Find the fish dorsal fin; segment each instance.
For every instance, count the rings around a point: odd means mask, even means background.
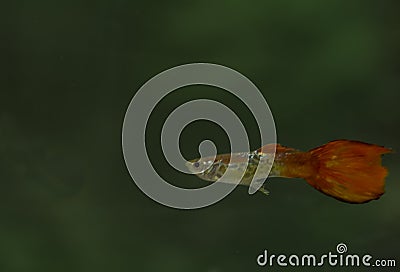
[[[257,152],[262,153],[273,153],[276,148],[276,153],[283,153],[294,152],[298,151],[292,148],[286,147],[279,144],[267,144],[258,149]]]

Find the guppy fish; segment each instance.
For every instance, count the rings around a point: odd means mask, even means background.
[[[387,169],[381,166],[381,154],[390,153],[391,149],[372,144],[348,140],[336,140],[305,152],[275,144],[268,144],[257,150],[247,153],[224,154],[206,158],[191,160],[186,165],[190,172],[202,179],[212,182],[218,182],[228,168],[233,171],[231,177],[221,182],[230,183],[230,179],[241,179],[239,184],[250,186],[252,180],[263,179],[271,177],[303,178],[314,188],[327,195],[348,203],[363,203],[380,198],[384,193],[385,178],[387,174]],[[260,188],[260,191],[266,193],[265,188]],[[275,150],[275,159],[272,158]]]

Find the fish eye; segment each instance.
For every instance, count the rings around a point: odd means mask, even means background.
[[[198,168],[200,165],[200,163],[198,162],[196,162],[193,164],[195,168]]]

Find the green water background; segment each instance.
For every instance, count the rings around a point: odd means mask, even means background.
[[[140,86],[157,73],[177,65],[194,62],[218,63],[235,69],[247,76],[258,86],[267,100],[275,118],[279,143],[306,150],[335,139],[352,139],[375,143],[400,151],[400,76],[400,29],[399,4],[395,1],[216,1],[207,3],[202,1],[119,1],[15,1],[2,8],[2,63],[0,101],[0,204],[0,271],[271,271],[278,268],[259,268],[255,258],[266,248],[272,253],[297,254],[334,252],[338,242],[346,243],[350,252],[400,260],[400,173],[398,153],[385,156],[383,163],[390,169],[385,194],[380,200],[361,205],[351,205],[339,202],[316,191],[301,180],[271,179],[267,184],[272,196],[248,195],[246,188],[238,188],[224,200],[208,208],[185,211],[163,207],[145,196],[133,183],[124,165],[121,148],[121,127],[127,105]],[[202,180],[173,171],[163,159],[159,141],[161,125],[173,108],[194,98],[208,98],[223,102],[237,112],[249,131],[252,149],[259,145],[257,126],[249,111],[233,96],[212,87],[188,87],[170,95],[158,105],[150,121],[149,152],[159,173],[172,183],[190,188],[207,185]],[[199,122],[182,131],[182,152],[188,159],[198,156],[197,145],[204,138],[214,139],[220,153],[229,151],[228,139],[221,129],[211,123]],[[346,269],[325,267],[325,271],[341,271]]]

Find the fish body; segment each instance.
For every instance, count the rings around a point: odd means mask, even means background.
[[[357,141],[343,140],[336,140],[306,152],[301,151],[276,144],[268,144],[255,151],[230,154],[225,154],[199,159],[192,160],[187,163],[188,170],[202,179],[212,182],[234,183],[240,180],[239,184],[249,186],[253,180],[263,180],[269,177],[303,178],[314,188],[329,196],[348,203],[363,203],[380,197],[384,192],[384,186],[387,170],[381,166],[381,155],[392,151],[390,149],[380,146]],[[262,187],[261,191],[266,192]],[[225,178],[224,174],[229,174]]]
[[[189,163],[187,165],[189,169],[202,179],[212,182],[217,182],[226,172],[229,166],[231,171],[231,179],[241,179],[239,184],[244,185],[249,185],[255,176],[257,169],[258,171],[256,178],[265,178],[269,176],[279,176],[279,171],[274,167],[273,153],[261,153],[257,151],[252,151],[254,152],[246,153],[227,154],[217,155],[215,158],[211,157],[204,158],[203,160],[193,160]],[[229,183],[230,179],[223,181]],[[202,168],[205,170],[198,170]],[[270,168],[272,172],[269,172]]]

